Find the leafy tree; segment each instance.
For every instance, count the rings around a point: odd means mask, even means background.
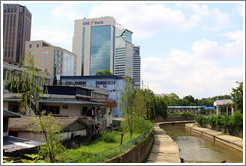
[[[164,119],[166,119],[167,115],[167,104],[166,100],[162,97],[160,97],[156,96],[155,99],[155,105],[156,115],[162,117]]]
[[[127,123],[127,127],[129,128],[130,132],[130,137],[132,137],[133,133],[133,119],[136,114],[135,114],[133,109],[134,91],[134,87],[131,78],[127,77],[125,78],[124,79],[124,88],[125,89],[121,90],[121,94],[120,103],[119,103],[121,111],[124,113],[124,116]]]
[[[43,87],[45,82],[43,76],[39,74],[34,66],[34,56],[29,54],[25,55],[24,62],[25,65],[19,78],[18,73],[12,72],[7,83],[9,90],[15,93],[21,93],[21,103],[24,109],[28,108],[29,110],[34,112],[39,117],[33,132],[37,132],[39,134],[43,134],[45,137],[46,144],[40,147],[39,152],[42,155],[46,157],[49,162],[57,162],[56,158],[55,158],[58,152],[64,152],[65,148],[61,145],[60,140],[56,137],[59,135],[60,129],[58,125],[54,123],[51,124],[50,122],[54,122],[54,118],[49,116],[46,119],[41,116],[46,113],[43,111],[41,112],[42,108],[40,108],[39,103],[45,93],[47,93],[47,88],[44,92]]]
[[[234,101],[236,108],[236,109],[241,110],[242,113],[243,111],[243,82],[236,82],[240,85],[238,87],[234,88],[232,88],[232,94],[231,92],[232,100]]]
[[[36,115],[40,115],[39,106],[38,101],[42,98],[44,93],[43,88],[45,81],[42,75],[39,74],[37,69],[34,66],[34,56],[30,55],[26,55],[24,59],[25,65],[23,68],[20,78],[19,75],[16,71],[12,71],[11,73],[7,73],[9,74],[8,78],[6,88],[12,92],[17,93],[21,93],[21,103],[24,108],[26,108],[26,106],[33,111]]]
[[[111,73],[109,69],[104,70],[106,71],[97,71],[95,75],[98,76],[108,76],[113,75],[112,71]]]

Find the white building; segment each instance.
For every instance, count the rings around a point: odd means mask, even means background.
[[[109,69],[113,74],[114,58],[114,53],[115,47],[114,49],[115,37],[115,19],[112,17],[101,17],[99,18],[95,18],[75,20],[74,28],[73,45],[72,52],[76,54],[78,58],[77,59],[77,75],[81,76],[95,75],[96,72],[100,70],[105,71],[103,70]]]
[[[116,30],[115,47],[115,57],[114,74],[118,76],[122,76],[123,77],[128,76],[132,78],[133,72],[133,47],[134,45],[132,43],[132,32],[126,29],[118,29]]]

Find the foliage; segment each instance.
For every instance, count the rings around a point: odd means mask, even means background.
[[[167,104],[166,100],[162,97],[155,96],[154,101],[155,99],[155,107],[156,113],[156,117],[160,116],[161,117],[164,119],[166,119],[167,115]]]
[[[236,108],[236,109],[241,110],[242,113],[243,111],[243,82],[236,82],[240,85],[236,88],[232,88],[232,94],[231,92],[232,100],[234,101]]]
[[[236,110],[234,113],[234,114],[231,118],[231,123],[230,123],[233,127],[235,129],[239,131],[243,129],[243,115],[240,110]]]
[[[232,133],[235,131],[239,131],[243,130],[243,115],[240,110],[236,110],[234,114],[235,115],[226,116],[228,115],[218,115],[206,116],[208,117],[201,115],[197,115],[195,118],[196,123],[200,126],[207,125],[205,124],[210,124],[212,128],[213,127],[218,127],[222,129],[227,129]]]
[[[84,156],[86,156],[106,150],[110,148],[115,148],[113,147],[119,146],[120,142],[120,132],[114,131],[116,132],[112,133],[116,139],[116,142],[106,142],[104,141],[100,138],[94,139],[96,140],[91,141],[87,144],[79,147],[80,148],[74,149],[67,149],[64,153],[60,158],[63,158],[65,161],[66,162],[80,158]],[[139,133],[134,132],[132,138],[130,137],[130,133],[128,130],[125,134],[123,143],[125,143],[139,136],[141,134]]]
[[[120,108],[123,113],[130,131],[130,135],[132,136],[134,128],[133,120],[136,116],[137,114],[134,109],[133,107],[134,103],[134,87],[131,78],[127,77],[125,78],[124,79],[124,88],[125,89],[121,90],[121,96],[119,106],[120,104]]]
[[[44,92],[43,91],[43,86],[45,82],[43,76],[38,74],[37,70],[34,66],[34,56],[29,54],[27,55],[26,55],[24,59],[25,65],[23,68],[21,75],[19,77],[19,74],[14,70],[10,73],[7,74],[10,76],[7,76],[8,80],[7,81],[6,88],[12,92],[17,93],[21,93],[21,103],[24,108],[29,107],[36,115],[40,115],[38,100],[40,100],[43,96]]]
[[[44,156],[45,160],[52,163],[55,162],[59,162],[63,159],[58,159],[57,156],[61,154],[66,150],[64,146],[62,145],[61,141],[62,141],[61,137],[59,133],[61,133],[61,127],[59,123],[55,119],[55,118],[49,115],[47,116],[39,116],[39,120],[35,123],[33,131],[37,133],[41,142],[43,141],[47,142],[44,145],[40,146],[39,147],[39,155]],[[43,139],[43,134],[45,139],[44,141]]]
[[[115,134],[114,134],[110,132],[106,131],[102,133],[101,138],[104,142],[111,143],[116,142],[116,139]]]
[[[44,160],[42,160],[43,157],[37,154],[26,154],[24,155],[28,157],[32,159],[31,160],[27,159],[23,159],[21,160],[25,163],[44,163]]]
[[[95,75],[98,76],[108,76],[113,75],[112,71],[111,73],[109,69],[104,70],[106,71],[97,71]]]
[[[182,114],[181,112],[181,117],[187,118],[190,117],[194,117],[196,115],[194,113],[188,112],[183,112]]]
[[[11,161],[3,159],[3,163],[14,163],[14,160],[9,160]]]

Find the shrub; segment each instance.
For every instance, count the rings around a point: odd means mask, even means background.
[[[224,127],[223,126],[222,117],[221,115],[217,115],[216,118],[216,126],[220,128]]]
[[[113,133],[106,131],[102,133],[102,140],[107,143],[112,143],[117,141],[115,135]]]
[[[242,130],[243,128],[243,115],[240,110],[236,110],[234,114],[230,119],[231,123],[229,124],[231,125],[238,131]]]
[[[209,117],[208,122],[212,127],[215,126],[216,126],[216,119],[214,115],[213,115]]]

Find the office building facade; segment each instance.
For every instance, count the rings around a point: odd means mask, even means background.
[[[28,9],[24,6],[17,4],[3,4],[3,59],[6,61],[15,62],[13,63],[18,63],[22,62],[24,57],[25,51],[25,41],[30,41],[31,33],[31,29],[32,15]]]
[[[27,41],[25,51],[26,49],[26,54],[30,54],[34,56],[34,58],[35,66],[44,70],[47,74],[53,78],[59,79],[60,76],[64,75],[68,76],[72,76],[76,74],[76,56],[75,54],[64,49],[53,45],[45,41],[41,40],[39,41]]]
[[[133,49],[133,79],[134,87],[139,89],[141,84],[141,62],[140,51],[140,47],[138,46],[134,46]]]
[[[118,29],[116,30],[115,47],[115,55],[114,70],[114,74],[123,77],[128,76],[132,78],[133,72],[133,47],[134,45],[132,43],[132,32],[126,29]]]
[[[75,20],[74,30],[73,43],[73,48],[72,52],[77,55],[77,75],[82,76],[95,75],[96,72],[100,70],[105,71],[103,70],[109,69],[113,74],[114,70],[114,65],[115,35],[115,19],[112,17],[102,17],[100,18],[95,18],[87,19]]]

